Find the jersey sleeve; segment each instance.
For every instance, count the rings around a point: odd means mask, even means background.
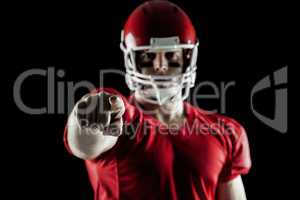
[[[234,131],[232,137],[228,137],[230,138],[230,149],[228,153],[227,160],[224,166],[219,178],[220,182],[226,182],[231,180],[240,175],[248,173],[251,167],[251,159],[250,155],[249,144],[246,132],[244,128],[241,125],[234,121],[235,122],[233,122],[229,124],[234,126]]]

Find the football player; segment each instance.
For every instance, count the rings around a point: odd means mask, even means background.
[[[251,166],[247,136],[242,126],[233,119],[214,113],[210,113],[193,106],[185,101],[189,96],[190,89],[194,86],[196,75],[196,64],[198,43],[194,27],[186,13],[176,5],[167,1],[156,0],[144,3],[135,9],[129,17],[122,32],[121,46],[124,56],[126,75],[126,83],[133,93],[128,99],[119,92],[110,88],[101,88],[83,97],[76,104],[70,116],[65,130],[64,141],[69,152],[85,161],[88,173],[94,192],[95,200],[150,200],[154,199],[191,200],[246,200],[241,174],[247,174]]]

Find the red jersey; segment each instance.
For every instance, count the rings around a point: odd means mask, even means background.
[[[85,161],[90,181],[94,191],[94,200],[155,200],[159,199],[186,200],[211,200],[215,199],[215,192],[218,184],[232,179],[239,175],[248,173],[251,166],[248,141],[245,131],[241,125],[232,119],[218,114],[214,114],[206,112],[187,103],[184,103],[184,109],[187,119],[184,125],[179,129],[174,129],[171,127],[167,127],[151,116],[144,114],[136,107],[132,105],[122,96],[126,107],[126,111],[124,115],[124,131],[123,135],[119,136],[117,143],[113,148],[102,154],[95,160],[89,160]],[[110,89],[103,90],[120,95],[117,91]],[[65,144],[69,150],[66,138],[67,130],[65,130]]]

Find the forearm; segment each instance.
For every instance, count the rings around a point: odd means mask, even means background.
[[[247,200],[241,176],[239,176],[234,179],[225,183],[220,183],[217,190],[216,199],[219,200]]]

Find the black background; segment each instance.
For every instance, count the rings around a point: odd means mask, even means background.
[[[42,4],[10,6],[11,10],[4,18],[7,34],[4,58],[9,73],[2,74],[4,80],[8,80],[8,94],[4,98],[9,100],[9,107],[4,125],[9,127],[4,135],[11,139],[2,140],[7,179],[6,183],[11,198],[50,199],[93,199],[93,193],[87,177],[83,162],[67,153],[63,145],[63,130],[68,114],[28,115],[19,110],[13,100],[13,83],[23,71],[34,68],[46,69],[50,66],[66,71],[64,78],[57,78],[57,81],[74,81],[89,80],[97,86],[99,81],[99,69],[106,68],[123,69],[123,58],[119,46],[121,29],[128,15],[141,1],[131,1],[127,0],[96,5],[68,4]],[[250,144],[253,166],[249,174],[243,178],[248,199],[290,199],[294,191],[290,180],[294,178],[296,170],[296,148],[292,143],[291,118],[289,118],[289,128],[287,134],[282,134],[263,124],[252,113],[250,107],[250,91],[257,82],[274,71],[288,65],[291,74],[290,58],[293,53],[291,47],[291,27],[295,26],[290,12],[281,5],[272,5],[264,6],[260,4],[238,5],[220,5],[208,6],[192,0],[175,1],[189,14],[197,30],[200,44],[197,81],[212,81],[216,83],[233,81],[237,84],[228,91],[226,114],[236,119],[246,128]],[[25,102],[35,108],[46,104],[46,81],[42,78],[32,78],[24,83],[22,94]],[[267,92],[256,99],[256,104],[262,113],[269,116],[273,115],[272,109],[274,105],[272,92]],[[104,84],[120,89],[125,94],[130,94],[122,79],[111,77]],[[207,109],[218,108],[219,100],[200,101],[200,106]],[[81,91],[77,94],[78,98],[85,91]]]

